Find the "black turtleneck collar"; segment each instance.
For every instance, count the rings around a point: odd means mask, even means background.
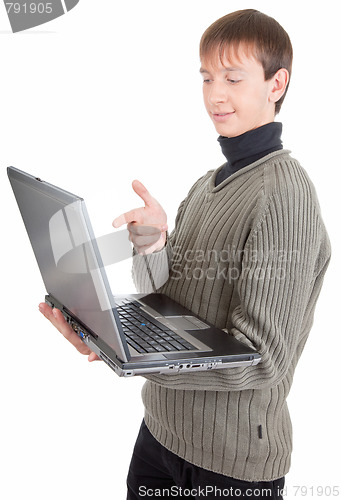
[[[223,153],[227,160],[227,162],[217,174],[215,181],[216,186],[222,182],[231,175],[240,169],[275,151],[283,149],[281,138],[282,128],[282,123],[278,122],[272,122],[257,128],[246,132],[238,136],[229,138],[220,135],[218,138]]]

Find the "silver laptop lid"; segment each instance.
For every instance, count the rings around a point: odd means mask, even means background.
[[[47,292],[55,298],[113,349],[118,357],[124,362],[130,358],[128,347],[122,332],[117,328],[115,318],[116,311],[113,297],[83,199],[13,167],[8,167],[7,172],[23,219]]]

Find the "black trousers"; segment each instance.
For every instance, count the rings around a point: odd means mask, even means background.
[[[282,493],[284,486],[284,477],[270,482],[252,482],[242,481],[209,471],[189,463],[171,452],[161,445],[151,434],[143,421],[135,445],[127,479],[127,485],[128,489],[127,500],[171,498],[184,498],[192,500],[226,498],[231,499],[247,498],[252,499],[270,499],[283,500]]]

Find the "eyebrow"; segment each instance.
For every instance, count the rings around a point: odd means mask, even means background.
[[[224,67],[222,71],[230,72],[233,71],[239,71],[243,72],[244,71],[240,68],[236,67]],[[200,74],[207,74],[210,72],[204,68],[201,67],[199,70]]]

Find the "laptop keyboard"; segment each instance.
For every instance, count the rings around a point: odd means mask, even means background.
[[[137,302],[125,302],[124,304],[117,307],[117,310],[128,345],[132,346],[138,353],[152,353],[161,352],[180,351],[197,350],[194,346],[177,334],[141,310]]]

